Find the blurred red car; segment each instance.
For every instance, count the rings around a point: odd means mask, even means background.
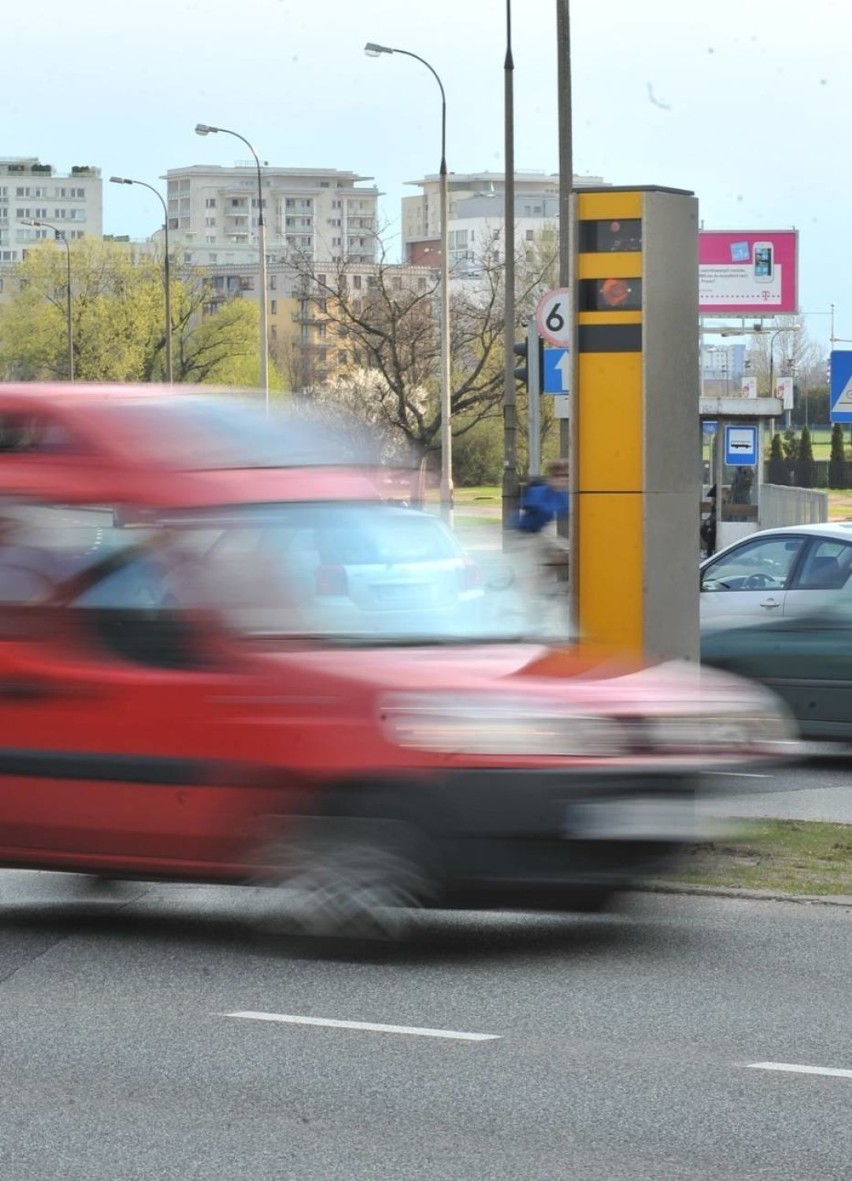
[[[672,855],[694,832],[691,810],[703,768],[775,758],[789,750],[792,729],[773,696],[733,678],[685,667],[621,668],[572,648],[528,642],[515,617],[503,625],[485,596],[470,595],[469,567],[448,532],[430,516],[383,501],[373,480],[349,467],[252,467],[187,472],[156,465],[127,429],[124,472],[103,439],[100,468],[42,454],[41,487],[28,475],[17,491],[7,466],[27,456],[0,454],[0,485],[7,490],[0,542],[0,865],[120,876],[269,885],[275,911],[292,930],[359,933],[396,931],[399,917],[415,906],[474,906],[592,910]],[[158,416],[160,437],[178,437],[182,402],[137,400]],[[117,526],[133,503],[146,509],[143,526]],[[216,451],[212,426],[202,452]]]

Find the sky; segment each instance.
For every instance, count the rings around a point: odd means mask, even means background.
[[[247,155],[235,139],[194,136],[197,121],[228,127],[243,134],[272,166],[346,168],[374,178],[383,195],[381,211],[392,258],[398,253],[399,204],[407,182],[437,171],[440,155],[440,94],[426,68],[404,56],[368,58],[362,48],[370,40],[418,53],[439,72],[447,93],[448,168],[452,171],[502,170],[506,0],[322,0],[146,0],[145,6],[89,0],[34,0],[33,5],[8,5],[1,20],[5,119],[0,124],[0,156],[35,156],[63,171],[84,164],[158,185],[167,169],[193,164],[231,164]],[[830,304],[836,305],[836,337],[852,336],[852,295],[845,267],[852,237],[846,239],[852,162],[847,149],[852,96],[848,49],[852,9],[834,0],[717,1],[699,6],[677,0],[573,0],[571,11],[574,171],[624,185],[666,185],[695,191],[705,229],[799,229],[800,308],[810,335],[828,348]],[[557,171],[556,0],[512,0],[517,169]],[[104,184],[104,232],[145,239],[163,219],[155,197],[145,190]]]

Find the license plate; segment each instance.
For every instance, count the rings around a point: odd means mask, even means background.
[[[402,583],[398,584],[380,584],[373,587],[376,599],[382,604],[412,606],[421,606],[430,604],[434,596],[434,589],[430,584],[416,583]]]
[[[640,840],[693,840],[697,834],[694,801],[651,797],[633,797],[573,804],[566,809],[564,836],[583,839]]]

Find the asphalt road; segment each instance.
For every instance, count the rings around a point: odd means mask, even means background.
[[[710,792],[702,805],[702,811],[707,818],[729,816],[733,817],[799,819],[852,824],[852,751],[839,753],[815,745],[808,748],[811,753],[808,761],[802,764],[781,766],[768,770],[751,770],[741,773],[734,771],[706,776],[705,781]]]
[[[0,873],[0,1003],[2,1062],[0,1097],[0,1176],[5,1181],[211,1181],[556,1181],[664,1181],[760,1178],[817,1181],[852,1178],[852,1039],[849,1019],[852,912],[839,908],[731,900],[634,896],[622,915],[605,918],[435,915],[409,948],[327,958],[253,941],[244,921],[255,900],[248,890],[127,886],[126,893],[97,896],[79,879]],[[387,1029],[293,1023],[294,1018],[391,1026]],[[845,1075],[802,1073],[800,1067],[846,1071]]]

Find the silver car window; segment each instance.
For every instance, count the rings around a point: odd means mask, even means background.
[[[701,591],[729,591],[783,589],[787,586],[794,564],[804,543],[804,538],[782,536],[747,542],[724,554],[704,569],[701,579]]]

